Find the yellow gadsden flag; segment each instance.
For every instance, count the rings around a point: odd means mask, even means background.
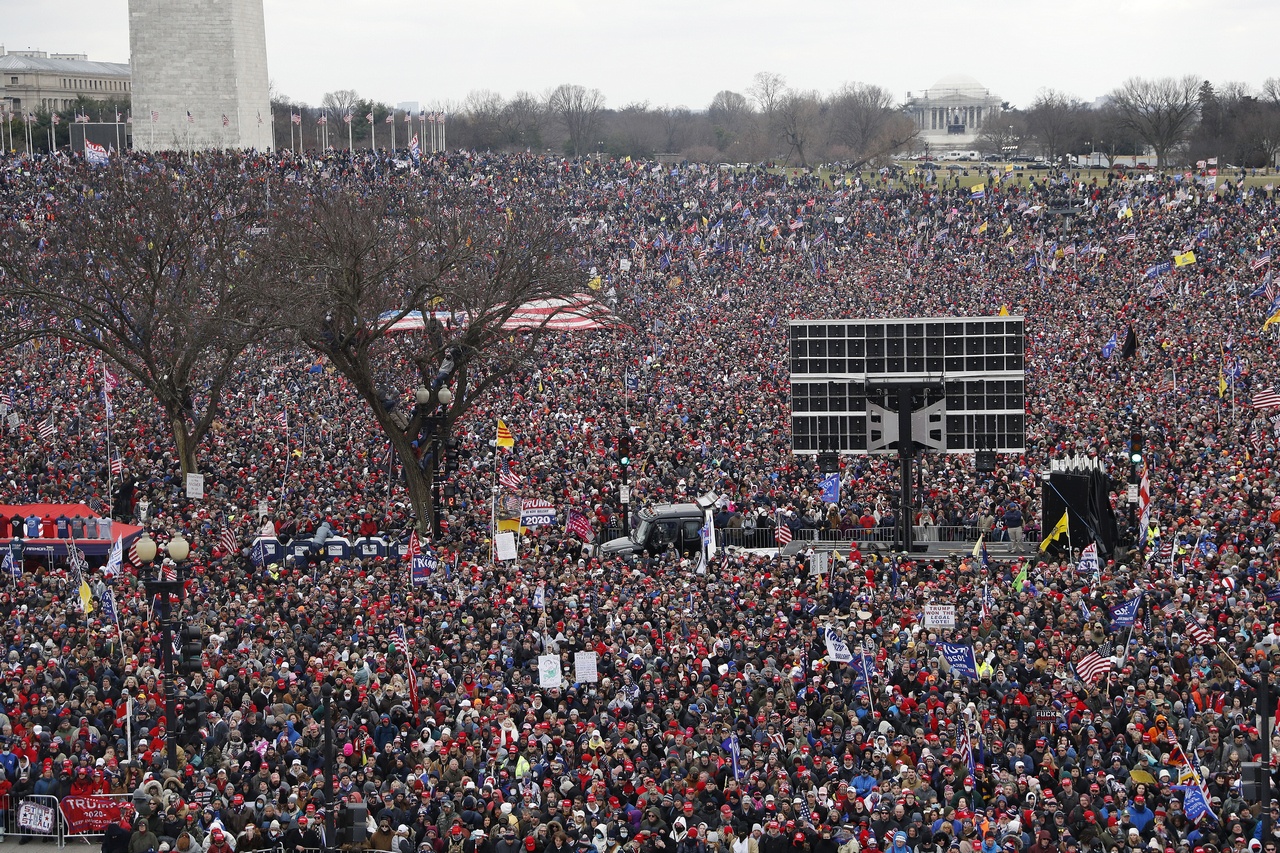
[[[510,448],[514,448],[514,436],[502,420],[500,418],[497,422],[496,443],[496,447]]]
[[[1186,251],[1188,252],[1177,254],[1174,257],[1175,264],[1178,268],[1196,263],[1197,259],[1193,251]]]
[[[1065,509],[1060,519],[1039,546],[1039,551],[1044,551],[1050,544],[1061,536],[1068,534],[1069,526],[1069,517],[1068,513]]]

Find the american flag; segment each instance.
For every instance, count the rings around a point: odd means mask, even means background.
[[[345,123],[350,124],[352,120],[352,116],[349,112],[343,115],[343,119]]]
[[[1270,263],[1271,259],[1271,252],[1269,250],[1255,258],[1251,263],[1251,270],[1256,271]]]
[[[12,408],[14,405],[14,398],[12,392],[8,390],[0,393],[0,403],[2,403],[6,406]]]
[[[779,523],[775,530],[775,541],[779,547],[784,547],[793,540],[793,535],[789,528],[784,524]]]
[[[327,116],[321,115],[316,123],[319,125],[327,125]]]
[[[61,123],[61,119],[58,113],[53,113],[51,118],[52,124],[56,126]]]
[[[416,714],[419,708],[419,702],[417,686],[417,678],[404,627],[399,625],[393,635],[392,641],[395,649],[405,655],[405,672],[411,706]]]
[[[406,558],[412,563],[413,558],[417,556],[421,553],[421,545],[416,530],[411,532],[409,541],[406,552]]]
[[[110,466],[110,473],[114,476],[118,476],[123,472],[124,466],[122,459],[118,454],[111,459]]]
[[[225,128],[229,126],[229,119],[227,115],[223,113],[222,118],[222,124]]]
[[[499,481],[502,487],[511,490],[518,490],[521,486],[521,478],[511,471],[509,461],[504,461],[499,468]]]
[[[385,123],[391,124],[394,120],[394,115],[392,114],[388,114],[385,120]]]
[[[1127,242],[1132,242],[1136,241],[1136,232],[1131,232],[1123,235],[1118,238],[1116,241],[1122,243]]]
[[[1256,409],[1280,408],[1280,393],[1273,389],[1265,389],[1254,394],[1251,401],[1251,406]]]
[[[299,114],[291,113],[291,122],[296,125],[301,125],[302,116]]]
[[[104,502],[99,496],[95,494],[89,497],[86,503],[90,510],[94,512],[96,516],[101,517],[106,508]]]
[[[956,754],[967,765],[970,775],[974,772],[975,765],[971,737],[968,728],[967,720],[961,719],[957,727],[956,742]]]
[[[186,113],[188,123],[194,124],[194,117],[189,109]]]
[[[982,614],[983,619],[986,620],[990,618],[995,606],[994,597],[987,584],[984,584],[981,600]]]
[[[1251,431],[1250,438],[1250,442],[1254,448],[1258,453],[1262,453],[1265,449],[1266,439],[1263,430],[1256,428]]]
[[[153,123],[158,122],[160,115],[159,111],[154,109],[150,111],[150,118]]]
[[[374,124],[374,115],[372,111],[366,114],[366,119],[370,124]]]
[[[287,410],[283,410],[276,415],[276,420],[279,425],[284,428],[287,428],[288,424]]]
[[[137,552],[137,538],[135,538],[128,550],[127,558],[131,565],[136,567],[141,566],[142,562]]]
[[[219,541],[223,550],[229,554],[234,554],[239,550],[237,537],[234,531],[227,527],[222,533]]]
[[[161,576],[163,581],[168,582],[173,582],[178,580],[178,574],[177,565],[170,560],[165,560],[161,569]]]
[[[1076,672],[1080,679],[1087,684],[1091,684],[1100,676],[1110,671],[1113,666],[1112,655],[1114,651],[1109,640],[1094,651],[1081,658],[1075,665]]]
[[[1186,634],[1195,644],[1202,645],[1209,645],[1213,643],[1214,639],[1212,635],[1194,619],[1188,619],[1186,627]]]
[[[38,429],[39,435],[44,441],[50,441],[56,436],[56,427],[53,414],[50,414],[48,418],[40,422]]]

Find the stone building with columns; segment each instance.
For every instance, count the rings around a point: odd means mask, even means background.
[[[917,125],[921,145],[927,144],[931,150],[958,148],[971,149],[988,122],[997,120],[1003,101],[975,79],[966,75],[950,75],[939,80],[931,87],[920,92],[908,92],[904,109]]]

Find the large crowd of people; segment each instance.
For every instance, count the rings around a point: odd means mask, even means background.
[[[161,635],[135,566],[111,579],[119,623],[85,610],[65,567],[32,559],[0,592],[7,660],[0,692],[0,781],[10,812],[23,795],[129,794],[139,810],[107,833],[105,846],[128,853],[335,848],[334,813],[362,801],[369,813],[367,848],[405,853],[872,853],[1277,852],[1279,806],[1261,807],[1243,777],[1268,746],[1258,688],[1278,647],[1276,412],[1250,405],[1276,382],[1268,253],[1276,243],[1276,193],[1227,176],[980,172],[980,186],[924,171],[839,174],[452,151],[414,164],[375,154],[250,155],[242,170],[468,189],[572,223],[585,285],[614,308],[618,326],[545,338],[536,361],[475,406],[457,427],[466,455],[434,547],[446,569],[414,588],[402,558],[255,565],[249,553],[255,534],[308,538],[322,523],[350,538],[372,532],[400,542],[415,522],[379,431],[345,381],[303,352],[248,357],[199,456],[206,494],[188,499],[160,411],[127,376],[115,392],[111,436],[102,408],[102,364],[94,353],[44,340],[4,352],[5,437],[0,464],[6,503],[89,503],[149,529],[158,542],[180,532],[192,543],[180,620],[202,631],[205,672],[178,681],[179,698],[202,709],[197,727],[166,720]],[[1026,316],[1027,450],[980,474],[966,455],[924,455],[915,523],[981,530],[993,544],[1021,521],[1029,549],[941,558],[841,544],[825,575],[809,555],[731,549],[702,564],[673,551],[611,558],[558,527],[526,531],[516,560],[491,560],[494,424],[501,418],[516,438],[504,455],[520,485],[503,493],[585,513],[599,535],[624,529],[618,432],[630,429],[630,511],[714,492],[736,524],[848,530],[893,525],[898,475],[893,456],[845,456],[838,503],[823,503],[813,460],[791,454],[787,320],[830,317],[986,316]],[[1127,547],[1082,575],[1074,555],[1038,553],[1042,471],[1065,456],[1093,458],[1115,477],[1114,505]],[[0,216],[39,222],[53,216],[51,183],[93,184],[93,168],[62,156],[0,158]],[[1140,428],[1152,494],[1151,527],[1135,531],[1125,511],[1126,441]],[[955,628],[924,627],[921,612],[930,603],[956,604]],[[942,654],[941,643],[972,647],[977,672],[967,677]],[[559,656],[565,683],[544,689],[539,657]],[[174,156],[163,164],[176,172],[218,168],[215,161]],[[1118,629],[1111,609],[1139,598],[1134,624]],[[851,663],[832,660],[828,636],[858,652]],[[595,652],[595,677],[577,671],[578,654]],[[333,689],[330,726],[322,715],[326,685]],[[1089,654],[1111,664],[1080,672]]]

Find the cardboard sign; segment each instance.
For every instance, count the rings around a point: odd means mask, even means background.
[[[927,628],[937,628],[950,629],[956,626],[956,610],[955,605],[926,604],[923,609],[923,625]]]
[[[538,662],[539,686],[545,689],[558,688],[562,686],[563,682],[559,656],[553,654],[539,655]]]
[[[190,473],[186,475],[186,497],[194,499],[204,499],[204,475],[196,473]]]
[[[28,801],[20,804],[18,811],[18,827],[40,833],[51,833],[53,829],[55,810],[51,807]]]
[[[575,683],[594,683],[598,682],[597,659],[597,653],[593,651],[575,652]]]
[[[516,560],[518,555],[516,546],[515,534],[509,531],[504,531],[497,534],[494,541],[495,555],[497,560],[501,561]]]

